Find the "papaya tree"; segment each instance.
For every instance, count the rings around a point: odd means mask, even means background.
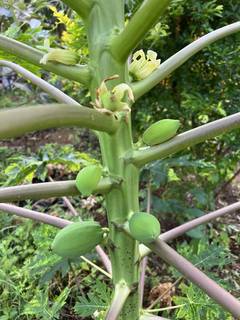
[[[61,228],[54,241],[53,248],[58,254],[68,257],[84,254],[95,247],[112,278],[114,290],[111,304],[106,312],[105,319],[137,320],[162,319],[161,317],[149,315],[147,311],[142,309],[142,299],[143,283],[140,279],[142,260],[152,251],[203,290],[214,300],[234,316],[240,318],[240,302],[183,257],[166,243],[200,225],[227,213],[233,212],[240,208],[240,203],[236,203],[208,214],[161,234],[159,222],[151,214],[139,212],[139,172],[147,164],[153,161],[166,158],[180,151],[229,131],[240,127],[240,112],[179,134],[177,134],[179,122],[173,119],[160,119],[145,131],[141,142],[133,144],[131,116],[132,106],[137,107],[138,100],[195,54],[215,41],[240,31],[240,22],[236,22],[211,32],[194,41],[161,63],[154,51],[134,50],[150,29],[166,13],[170,0],[145,0],[132,16],[125,24],[124,0],[62,0],[82,18],[86,28],[89,53],[88,63],[84,65],[78,64],[78,58],[75,52],[49,46],[45,52],[4,36],[0,35],[0,49],[8,53],[71,81],[79,82],[89,90],[92,104],[85,106],[43,80],[21,66],[9,61],[1,60],[0,65],[11,68],[43,90],[56,100],[57,104],[26,106],[1,110],[0,115],[0,139],[17,137],[29,132],[53,128],[73,126],[94,130],[101,148],[102,166],[86,167],[80,171],[76,181],[51,182],[0,188],[0,211],[18,215]],[[64,219],[5,203],[28,199],[39,199],[57,196],[78,195],[80,191],[84,196],[94,193],[103,194],[105,199],[108,228],[103,230],[94,222],[73,223]],[[109,253],[109,258],[99,245],[105,246]]]

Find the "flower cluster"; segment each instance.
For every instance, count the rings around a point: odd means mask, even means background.
[[[155,70],[159,67],[160,63],[160,59],[157,59],[157,53],[151,50],[148,50],[146,56],[143,50],[140,50],[136,52],[133,55],[132,61],[129,67],[129,71],[131,76],[136,80],[141,80],[147,77]]]
[[[129,102],[134,102],[134,98],[132,90],[126,83],[121,83],[116,86],[111,90],[108,89],[105,82],[108,80],[112,80],[117,78],[119,76],[113,76],[103,81],[97,91],[97,96],[95,104],[96,107],[100,109],[109,110],[113,112],[118,111],[128,111],[130,110],[129,106]]]

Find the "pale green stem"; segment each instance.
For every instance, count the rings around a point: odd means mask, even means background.
[[[47,199],[47,198],[67,196],[76,196],[80,194],[76,186],[75,180],[70,180],[68,181],[63,181],[49,182],[32,184],[20,185],[21,186],[1,187],[0,190],[0,202],[11,202],[31,199],[32,200]],[[109,178],[102,178],[96,188],[93,192],[93,194],[104,194],[110,191],[112,187],[117,186],[117,182],[112,180]]]
[[[5,139],[20,136],[26,133],[41,130],[52,128],[67,127],[71,127],[75,126],[88,128],[109,133],[114,133],[118,126],[118,121],[113,116],[104,114],[96,110],[76,105],[47,104],[49,105],[42,105],[5,109],[0,112],[0,139]]]
[[[13,39],[0,35],[0,49],[15,56],[24,60],[43,69],[64,77],[68,79],[82,83],[88,85],[90,81],[90,75],[89,70],[87,66],[77,65],[73,66],[57,63],[49,62],[44,65],[39,63],[41,59],[45,53],[42,52],[27,45]]]
[[[117,60],[124,61],[128,58],[128,56],[131,52],[143,38],[150,29],[157,21],[164,12],[169,4],[170,0],[146,0],[136,12],[121,33],[114,38],[111,45],[111,49]]]
[[[145,314],[141,316],[139,320],[169,320],[169,319],[153,315],[151,315]]]
[[[146,271],[148,260],[147,256],[143,258],[142,262],[141,260],[140,271],[140,284],[139,288],[140,294],[140,303],[141,307],[143,305],[144,291],[145,281]],[[149,179],[147,186],[147,206],[146,210],[147,214],[150,214],[151,210],[151,196],[152,198],[151,189],[151,179]]]
[[[141,150],[136,151],[132,154],[126,155],[126,161],[130,162],[139,167],[141,167],[150,162],[156,160],[165,158],[168,156],[207,140],[208,139],[213,138],[219,135],[240,127],[240,112],[230,116],[211,122],[178,135],[172,139],[164,143],[151,147],[147,147]]]
[[[143,80],[131,84],[134,94],[135,99],[137,99],[149,91],[155,86],[162,80],[179,67],[190,58],[195,54],[204,48],[218,40],[237,32],[240,31],[240,22],[236,22],[211,32],[206,35],[201,37],[184,48],[172,56],[160,65],[161,66],[148,77]]]
[[[45,81],[26,69],[17,64],[8,61],[2,60],[0,60],[0,65],[5,66],[9,68],[20,74],[26,79],[30,81],[59,102],[61,103],[65,103],[73,105],[79,105],[79,103],[52,85]]]
[[[184,304],[173,306],[166,307],[160,308],[149,310],[146,311],[148,312],[152,312],[152,313],[164,311],[172,310],[176,309],[181,308],[187,305],[187,303]]]
[[[94,3],[93,0],[62,0],[62,1],[75,11],[84,19],[86,19],[87,18]]]
[[[114,294],[111,304],[106,317],[106,320],[117,320],[129,295],[131,291],[130,289],[124,281],[120,282],[115,285]]]

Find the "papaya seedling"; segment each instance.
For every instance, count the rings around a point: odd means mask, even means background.
[[[178,120],[161,120],[150,127],[143,135],[143,139],[149,147],[136,149],[133,142],[131,116],[131,108],[133,103],[137,104],[140,97],[149,91],[200,50],[224,37],[240,31],[240,22],[236,22],[211,32],[196,40],[160,64],[156,53],[148,51],[146,56],[143,51],[134,52],[136,47],[155,23],[163,16],[169,4],[170,0],[145,0],[125,25],[124,0],[62,0],[82,18],[87,32],[89,55],[88,65],[75,64],[75,59],[66,52],[54,51],[59,54],[66,54],[65,58],[50,59],[44,52],[4,36],[0,34],[0,49],[18,57],[43,69],[64,77],[70,81],[77,81],[89,90],[92,102],[89,107],[83,106],[59,90],[22,67],[7,61],[1,60],[0,65],[12,68],[56,99],[58,104],[31,106],[0,111],[0,139],[13,138],[29,132],[51,128],[71,126],[88,128],[97,131],[102,157],[102,166],[110,176],[102,179],[99,167],[84,168],[75,181],[67,181],[60,183],[53,182],[4,188],[0,188],[0,198],[1,202],[14,201],[29,198],[39,199],[54,196],[77,195],[79,189],[82,194],[88,195],[93,192],[102,193],[105,199],[109,231],[109,247],[110,263],[106,254],[100,256],[108,269],[112,274],[112,282],[114,289],[112,301],[104,317],[108,320],[132,320],[163,319],[157,316],[150,316],[142,307],[139,294],[142,289],[139,283],[141,259],[152,251],[178,270],[187,278],[204,290],[207,294],[236,318],[240,318],[240,302],[208,277],[169,246],[167,242],[197,226],[221,215],[240,208],[240,203],[209,214],[199,220],[195,220],[160,235],[160,227],[153,216],[142,217],[144,222],[139,221],[139,173],[141,168],[149,162],[167,157],[177,152],[216,136],[240,127],[240,112],[182,133],[175,137],[179,124]],[[50,224],[60,228],[66,227],[56,237],[53,243],[54,250],[64,256],[80,255],[88,251],[101,242],[102,232],[100,227],[91,221],[85,229],[86,222],[69,225],[69,221],[12,205],[1,203],[0,210]],[[126,233],[123,226],[129,223],[130,231]],[[67,239],[72,240],[73,247],[65,241]],[[129,58],[133,52],[133,59],[129,65]],[[92,237],[93,229],[97,233]],[[85,242],[89,239],[89,247]],[[142,223],[146,224],[144,231]],[[117,181],[111,177],[118,177]]]

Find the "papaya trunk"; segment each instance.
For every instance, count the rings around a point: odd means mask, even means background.
[[[98,134],[101,148],[103,164],[109,172],[122,178],[122,182],[121,186],[112,190],[106,197],[106,206],[110,231],[110,255],[112,264],[113,278],[113,283],[115,287],[121,282],[125,282],[131,291],[125,303],[119,319],[124,320],[139,320],[139,294],[138,290],[139,272],[139,255],[137,242],[118,229],[116,225],[126,222],[131,213],[138,210],[138,184],[139,174],[138,170],[134,165],[125,163],[122,156],[133,149],[131,126],[131,113],[126,113],[122,118],[120,126],[117,132],[112,135],[104,133]],[[106,85],[110,88],[119,83],[128,83],[128,76],[126,63],[118,62],[113,56],[109,48],[109,42],[113,36],[119,32],[124,26],[124,1],[101,0],[94,4],[88,19],[87,24],[88,37],[90,53],[90,64],[89,66],[92,71],[93,77],[91,85],[91,92],[92,100],[95,101],[96,91],[103,79],[115,75],[119,75],[118,79],[109,81]]]

